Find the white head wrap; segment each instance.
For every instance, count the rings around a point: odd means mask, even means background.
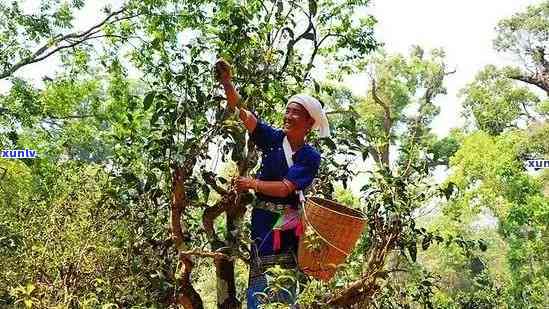
[[[308,95],[304,94],[298,94],[291,97],[288,101],[287,105],[293,102],[301,104],[305,108],[309,114],[314,120],[315,122],[312,129],[319,129],[319,137],[330,137],[330,130],[328,120],[325,112],[318,100]]]

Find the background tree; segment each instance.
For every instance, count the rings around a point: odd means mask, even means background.
[[[520,60],[521,67],[509,67],[498,69],[492,65],[486,66],[462,92],[467,119],[476,124],[478,130],[466,131],[460,139],[460,148],[450,160],[451,177],[446,182],[457,189],[456,199],[444,207],[449,216],[457,220],[469,222],[484,212],[496,217],[498,237],[505,242],[504,250],[507,263],[503,269],[487,268],[492,281],[500,281],[497,295],[505,295],[506,303],[515,307],[542,307],[545,300],[543,288],[549,278],[544,274],[541,260],[547,256],[546,238],[547,214],[549,203],[546,191],[547,184],[546,172],[536,173],[527,170],[526,160],[547,158],[547,96],[535,90],[539,87],[547,92],[547,41],[548,2],[544,1],[500,22],[497,28],[498,36],[494,42],[495,50],[512,53]],[[497,278],[506,277],[509,282]]]
[[[506,75],[510,78],[534,85],[542,89],[549,95],[549,62],[547,54],[549,38],[549,1],[542,1],[537,5],[529,6],[525,12],[516,13],[516,14],[499,22],[496,28],[498,34],[494,42],[494,46],[497,51],[509,53],[517,57],[521,62],[521,67],[506,67]]]
[[[350,264],[342,267],[344,275],[335,279],[328,292],[320,289],[321,295],[314,296],[312,291],[305,292],[303,298],[307,301],[327,304],[331,306],[350,306],[358,304],[364,306],[397,307],[406,304],[418,303],[433,306],[432,296],[436,277],[418,264],[418,247],[426,250],[434,243],[461,248],[461,254],[468,254],[478,249],[480,243],[468,239],[459,233],[446,237],[417,225],[415,213],[442,193],[429,179],[434,167],[451,155],[456,147],[443,147],[429,131],[429,124],[439,111],[433,101],[440,94],[445,93],[443,82],[445,76],[452,73],[446,69],[443,50],[433,50],[427,57],[420,47],[415,46],[408,57],[400,55],[387,55],[382,52],[354,63],[358,69],[366,70],[370,75],[368,96],[364,98],[354,97],[344,88],[327,84],[320,87],[325,95],[324,99],[336,109],[332,116],[332,124],[335,128],[335,139],[340,155],[326,163],[343,169],[349,168],[344,159],[345,154],[353,160],[357,157],[370,158],[374,165],[373,172],[369,172],[368,183],[362,188],[364,209],[367,215],[368,229],[350,259]],[[333,177],[346,183],[353,174],[340,178]],[[335,197],[328,192],[328,197]],[[344,64],[347,68],[353,65]]]
[[[96,24],[85,30],[72,32],[75,11],[83,8],[85,2],[80,0],[63,2],[46,0],[40,3],[40,12],[34,12],[30,14],[26,14],[18,1],[0,5],[0,22],[3,26],[0,35],[0,80],[11,76],[22,67],[44,60],[65,50],[88,44],[95,39],[109,36],[103,32],[104,27],[120,23],[129,20],[137,16],[128,11],[126,6],[114,11],[108,7],[104,9],[105,17]]]
[[[519,85],[511,79],[507,77],[499,70],[494,66],[489,65],[476,75],[476,79],[462,90],[462,94],[465,98],[463,106],[468,119],[474,120],[477,127],[482,130],[494,135],[500,134],[505,130],[515,127],[523,126],[536,121],[541,121],[547,114],[542,111],[542,100],[531,90],[527,86]]]

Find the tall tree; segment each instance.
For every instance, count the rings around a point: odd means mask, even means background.
[[[478,247],[475,243],[462,237],[446,238],[438,234],[416,226],[415,213],[442,192],[428,182],[433,167],[447,160],[452,153],[451,141],[443,141],[450,147],[443,147],[430,132],[429,125],[438,113],[434,100],[441,94],[445,93],[444,78],[452,72],[446,69],[443,50],[433,50],[428,56],[419,46],[414,46],[409,56],[397,55],[387,55],[382,52],[354,63],[358,69],[369,73],[368,96],[364,98],[356,98],[343,89],[327,85],[320,88],[327,95],[326,100],[336,108],[331,123],[336,127],[335,140],[339,150],[365,158],[371,158],[375,166],[374,171],[370,173],[368,182],[363,188],[368,225],[368,231],[357,247],[353,260],[360,261],[359,277],[348,278],[347,287],[323,301],[332,306],[348,306],[355,305],[391,307],[415,301],[427,305],[432,305],[431,297],[434,275],[424,271],[416,272],[418,247],[427,250],[432,243],[456,244],[466,252]],[[341,163],[335,162],[336,167],[342,168]]]
[[[549,207],[549,201],[544,191],[548,184],[543,172],[539,177],[526,170],[526,160],[544,158],[548,156],[547,137],[547,97],[516,81],[541,88],[548,94],[549,69],[547,55],[548,42],[549,2],[544,1],[538,5],[530,6],[525,11],[503,20],[497,26],[498,35],[494,42],[496,50],[516,55],[521,66],[498,69],[492,65],[486,66],[462,92],[467,118],[480,129],[463,138],[459,149],[450,161],[451,174],[448,183],[459,189],[454,202],[448,204],[447,212],[459,218],[462,213],[472,212],[476,213],[488,209],[498,220],[498,231],[509,247],[506,256],[511,276],[511,284],[505,287],[508,303],[515,307],[533,307],[542,306],[544,296],[542,286],[546,285],[548,278],[544,272],[541,261],[547,257],[546,234],[544,227],[548,223],[546,214]]]
[[[494,42],[494,46],[497,51],[509,53],[517,57],[521,62],[521,67],[510,67],[506,68],[506,75],[511,78],[539,87],[549,94],[549,56],[547,55],[549,47],[549,1],[543,1],[539,4],[530,6],[523,12],[517,13],[511,17],[504,19],[498,23],[496,30],[498,34]]]
[[[455,200],[448,205],[447,212],[458,218],[464,212],[480,213],[483,209],[489,209],[498,219],[499,224],[498,231],[510,246],[506,256],[511,274],[511,284],[508,288],[508,303],[516,307],[542,306],[544,299],[544,288],[549,279],[544,271],[544,264],[549,254],[546,244],[548,236],[545,228],[548,223],[549,198],[543,194],[543,178],[530,176],[525,169],[524,158],[537,154],[547,155],[547,149],[540,148],[539,140],[531,140],[527,131],[521,130],[513,130],[497,136],[491,136],[482,131],[476,132],[465,138],[462,145],[450,162],[452,173],[447,182],[456,186],[458,193]]]

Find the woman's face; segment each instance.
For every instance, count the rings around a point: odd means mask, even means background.
[[[286,112],[284,116],[284,120],[283,131],[288,135],[299,133],[304,135],[308,133],[312,127],[314,123],[314,119],[312,119],[306,109],[300,104],[292,102],[287,106]]]

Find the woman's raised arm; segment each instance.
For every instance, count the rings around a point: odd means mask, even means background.
[[[232,78],[231,67],[228,62],[223,59],[219,59],[216,63],[216,71],[218,80],[222,85],[224,89],[227,99],[229,107],[232,109],[239,107],[239,112],[239,116],[244,125],[250,133],[253,132],[257,124],[257,118],[250,112],[243,107],[237,106],[240,100],[240,96],[234,86],[232,82]]]

